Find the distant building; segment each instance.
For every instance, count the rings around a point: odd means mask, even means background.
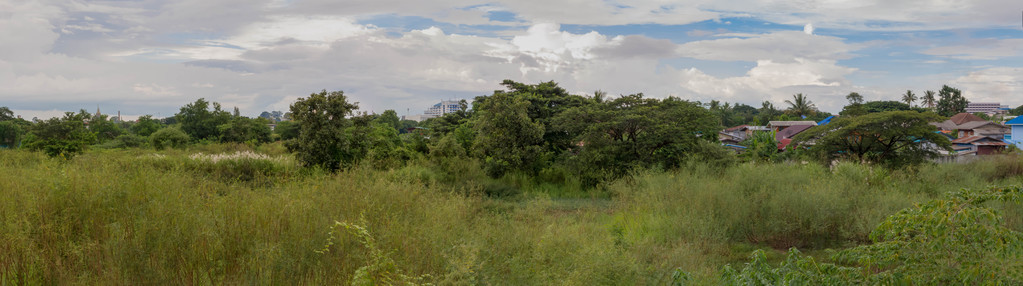
[[[982,102],[970,102],[965,109],[965,112],[970,113],[976,113],[997,114],[1009,109],[1009,105],[1001,105],[1000,103]]]
[[[429,119],[443,116],[444,114],[451,113],[456,111],[461,110],[461,105],[459,101],[448,100],[435,104],[424,112],[424,114],[418,115],[412,115],[404,116],[403,119],[408,120],[421,121]]]

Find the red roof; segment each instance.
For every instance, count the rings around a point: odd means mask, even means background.
[[[780,140],[780,141],[778,145],[778,150],[783,150],[791,143],[792,139],[787,138]]]
[[[967,122],[978,121],[985,121],[985,120],[975,115],[968,113],[960,113],[951,117],[950,120],[951,121],[957,125],[960,125]]]

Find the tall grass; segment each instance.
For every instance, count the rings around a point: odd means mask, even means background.
[[[678,172],[646,171],[607,187],[607,196],[574,196],[583,189],[567,178],[559,185],[519,177],[489,180],[472,161],[457,165],[460,172],[444,172],[428,161],[414,161],[402,168],[383,171],[360,167],[334,174],[300,167],[278,147],[208,146],[190,150],[149,151],[136,149],[92,151],[68,161],[24,151],[0,150],[0,284],[345,284],[352,280],[358,270],[377,263],[382,252],[402,274],[441,284],[579,285],[664,284],[677,266],[694,275],[698,282],[714,282],[724,263],[743,261],[752,249],[797,246],[813,249],[850,246],[865,241],[866,234],[885,216],[946,191],[976,185],[1021,183],[1020,173],[1004,167],[1018,165],[1018,158],[977,162],[966,165],[933,165],[914,170],[890,172],[856,165],[839,165],[833,171],[809,165],[745,165],[724,169],[693,165]],[[379,251],[365,248],[365,236],[330,230],[339,223],[363,226]],[[487,197],[488,190],[522,195]]]

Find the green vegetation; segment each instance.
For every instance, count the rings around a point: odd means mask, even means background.
[[[718,284],[724,264],[741,265],[753,250],[760,250],[770,264],[784,257],[784,251],[794,246],[831,264],[824,248],[844,249],[872,242],[874,230],[892,214],[964,187],[1023,184],[1021,157],[1009,157],[960,165],[923,165],[914,171],[895,171],[843,163],[830,170],[814,165],[788,164],[755,165],[744,164],[724,169],[692,162],[675,171],[642,171],[582,197],[574,197],[571,184],[554,185],[509,177],[491,179],[480,170],[481,163],[467,159],[446,172],[440,160],[415,159],[406,166],[382,171],[363,164],[333,174],[303,167],[278,144],[264,144],[255,149],[244,144],[194,145],[184,150],[93,150],[67,161],[24,150],[0,150],[0,187],[6,200],[0,201],[0,279],[13,284],[105,284],[120,281],[144,281],[161,284],[208,283],[225,284],[344,284],[354,280],[481,284],[663,284],[671,281],[677,268],[697,284]],[[989,222],[1016,232],[1023,228],[1022,211],[1016,204],[983,204],[1004,213],[1006,220]],[[930,246],[923,245],[912,252],[925,255]],[[452,138],[446,148],[458,150]],[[487,197],[502,191],[511,195]]]
[[[778,154],[774,133],[754,132],[746,152],[738,157],[715,141],[724,124],[825,118],[805,95],[795,95],[786,114],[765,101],[761,108],[720,102],[700,103],[677,98],[653,99],[637,94],[610,98],[599,90],[592,97],[569,94],[552,81],[533,85],[504,81],[505,89],[475,99],[471,111],[464,100],[459,110],[420,124],[400,120],[392,109],[379,115],[363,113],[340,91],[314,93],[293,103],[289,113],[265,112],[255,120],[221,110],[220,105],[200,99],[181,108],[180,114],[162,121],[145,116],[134,122],[119,122],[83,111],[33,124],[0,109],[0,159],[0,284],[114,284],[139,281],[156,284],[342,284],[545,285],[699,284],[1018,283],[1022,216],[1017,187],[979,189],[1023,184],[1023,160],[1015,155],[995,156],[965,164],[934,164],[923,159],[950,144],[927,123],[942,119],[934,113],[893,101],[862,102],[862,96],[851,92],[849,114],[796,136],[797,147]]]

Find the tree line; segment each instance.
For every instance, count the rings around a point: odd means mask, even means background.
[[[782,111],[766,100],[759,108],[714,100],[705,103],[673,97],[657,99],[638,94],[610,96],[600,90],[590,95],[572,95],[553,81],[529,84],[506,80],[501,83],[504,89],[473,99],[472,106],[461,100],[461,109],[421,122],[400,119],[394,109],[378,114],[358,113],[358,103],[350,101],[343,91],[322,91],[297,100],[287,113],[265,112],[255,119],[241,116],[239,110],[225,111],[220,104],[201,99],[183,106],[175,116],[161,120],[148,115],[133,122],[115,122],[106,115],[78,112],[34,123],[15,117],[5,106],[0,112],[0,145],[42,151],[52,156],[69,158],[91,146],[111,148],[126,147],[181,148],[193,143],[236,142],[254,145],[281,140],[303,165],[338,170],[364,164],[383,169],[400,167],[413,160],[424,159],[443,165],[475,159],[492,178],[514,173],[544,177],[576,177],[590,185],[621,177],[638,168],[673,169],[695,160],[723,165],[739,160],[758,161],[788,158],[777,154],[774,136],[754,136],[742,144],[749,147],[745,155],[737,157],[717,143],[719,130],[741,124],[765,125],[772,120],[823,120],[833,114],[818,110],[809,97],[800,93],[785,101],[788,107]],[[941,148],[948,145],[928,132],[932,129],[925,124],[962,111],[967,102],[959,90],[945,85],[937,94],[929,90],[919,99],[910,90],[902,96],[903,101],[864,101],[862,96],[854,92],[845,97],[850,100],[832,126],[810,129],[796,141],[823,144],[821,148],[807,148],[791,154],[803,154],[827,160],[835,159],[837,153],[861,162],[920,161],[912,158],[935,155],[917,144],[876,144],[865,141],[849,141],[850,135],[871,132],[879,140],[904,142],[910,138],[931,140]],[[920,106],[911,105],[918,99],[923,100]],[[885,129],[899,127],[900,133]]]

